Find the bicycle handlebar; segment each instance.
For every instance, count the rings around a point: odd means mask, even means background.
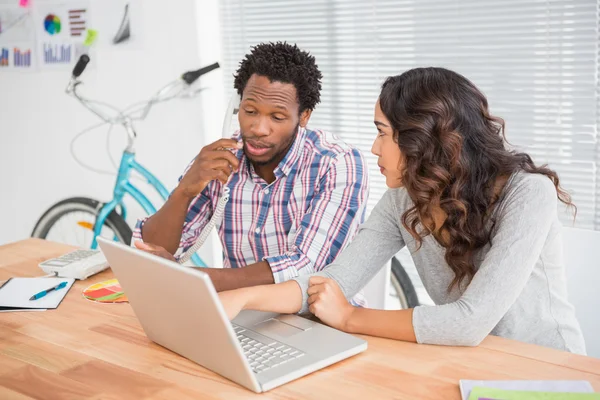
[[[78,93],[78,86],[83,83],[77,78],[84,72],[90,60],[89,55],[82,55],[79,59],[73,70],[71,79],[66,89],[66,93],[74,96],[85,107],[105,122],[109,124],[122,124],[128,132],[129,142],[128,148],[132,148],[133,142],[136,135],[132,125],[132,121],[139,121],[145,119],[153,105],[162,102],[167,101],[185,94],[186,89],[201,76],[218,68],[220,64],[216,63],[197,69],[199,70],[185,72],[181,77],[165,86],[161,89],[147,102],[137,103],[122,110],[104,103],[87,99]],[[100,106],[108,108],[115,112],[115,116],[110,117]],[[133,115],[142,112],[136,116]]]
[[[78,78],[85,70],[91,58],[86,54],[80,56],[73,70],[71,79],[67,87],[66,92],[74,96],[89,110],[108,123],[121,123],[126,119],[131,119],[129,116],[138,111],[142,111],[141,115],[132,119],[135,120],[144,120],[150,109],[154,104],[185,95],[185,90],[184,85],[188,87],[200,77],[220,67],[218,62],[203,67],[197,70],[185,72],[180,78],[168,84],[158,91],[149,101],[142,103],[136,103],[134,106],[145,104],[141,107],[134,109],[130,106],[121,111],[105,103],[90,100],[80,95],[77,90],[79,85],[82,83]],[[117,112],[117,115],[114,119],[107,115],[95,105],[101,104]]]
[[[189,85],[193,83],[200,77],[216,69],[221,68],[218,62],[213,63],[213,64],[206,66],[194,71],[188,71],[181,75],[181,79]],[[80,57],[73,70],[72,75],[74,78],[78,78],[82,74],[86,68],[88,63],[90,62],[90,57],[86,54],[80,55]]]
[[[220,66],[218,62],[216,62],[212,64],[201,68],[195,71],[189,71],[184,73],[181,77],[189,86],[201,76],[207,73],[219,68]]]
[[[90,60],[89,56],[85,54],[84,54],[82,55],[81,55],[77,63],[74,68],[72,73],[73,77],[77,78],[82,74]]]

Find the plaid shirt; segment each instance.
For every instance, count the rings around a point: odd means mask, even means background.
[[[270,184],[258,176],[242,150],[238,150],[236,155],[240,161],[239,171],[233,173],[227,184],[230,189],[230,199],[225,208],[223,219],[217,226],[224,251],[224,268],[238,268],[264,260],[269,263],[276,283],[289,280],[300,275],[311,274],[326,267],[353,238],[364,219],[368,193],[367,167],[362,154],[355,148],[348,145],[332,134],[318,130],[313,131],[300,128],[293,145],[275,170],[275,181]],[[189,207],[176,257],[180,256],[193,245],[204,227],[209,221],[222,193],[223,184],[216,180],[210,182],[200,195],[193,200]],[[360,293],[351,300],[354,305],[365,305],[364,296]],[[134,232],[134,238],[141,239],[141,226],[145,220],[140,220]]]

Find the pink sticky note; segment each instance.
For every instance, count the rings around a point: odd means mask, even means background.
[[[22,7],[28,7],[29,5],[29,0],[19,0],[19,5]]]

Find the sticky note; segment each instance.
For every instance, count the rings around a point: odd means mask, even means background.
[[[85,40],[84,43],[85,46],[90,46],[94,43],[97,38],[98,33],[96,30],[88,29],[87,31],[87,35]]]
[[[28,7],[29,5],[29,0],[20,0],[19,2],[19,6],[24,7]]]
[[[91,291],[87,291],[85,292],[85,296],[92,299],[97,299],[106,296],[113,295],[115,292],[106,288],[102,288],[95,290]]]

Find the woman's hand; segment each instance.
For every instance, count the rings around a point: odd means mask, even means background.
[[[347,330],[347,323],[352,314],[355,309],[347,300],[336,281],[325,277],[314,276],[309,279],[308,298],[309,310],[324,323],[336,329],[343,330]]]
[[[218,295],[227,315],[229,320],[233,320],[239,313],[239,312],[243,310],[247,303],[247,298],[245,289],[238,289],[236,290],[232,290],[220,292],[219,291]]]

